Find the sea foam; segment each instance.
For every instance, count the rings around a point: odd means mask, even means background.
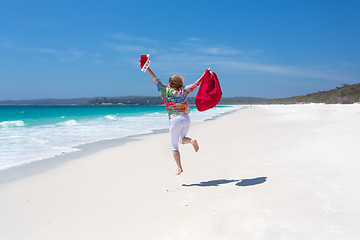
[[[105,116],[106,119],[111,120],[116,120],[116,117],[115,117],[111,115],[109,115]]]
[[[43,118],[39,119],[37,114],[29,124],[24,124],[22,120],[16,121],[6,121],[0,122],[0,144],[2,148],[0,152],[0,170],[52,157],[71,152],[78,151],[78,146],[104,140],[117,139],[142,134],[147,134],[160,129],[168,129],[168,115],[164,107],[138,107],[120,107],[116,108],[102,107],[84,107],[70,108],[71,111],[65,112],[57,107],[42,110],[47,113],[51,110],[56,111],[57,115],[55,115],[49,120],[48,116],[42,113]],[[193,109],[190,115],[192,123],[198,123],[240,108],[230,106],[232,107],[218,107],[205,112],[199,112]],[[78,116],[74,116],[74,112],[78,112],[82,110],[85,114]],[[41,108],[35,110],[41,111]]]
[[[0,122],[0,127],[6,128],[15,127],[23,127],[25,125],[23,121],[22,120],[19,120],[15,121],[6,121]]]
[[[79,124],[76,122],[77,121],[72,119],[64,122],[57,123],[59,124],[57,125],[64,126],[75,126]]]

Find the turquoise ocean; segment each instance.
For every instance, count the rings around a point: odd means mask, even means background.
[[[85,144],[94,143],[104,140],[118,139],[143,134],[148,134],[158,130],[168,128],[168,120],[167,113],[164,106],[130,106],[112,105],[110,106],[102,105],[100,106],[0,106],[0,170],[1,170],[25,164],[80,150],[78,146]],[[198,111],[192,105],[190,115],[192,124],[202,122],[227,113],[243,108],[243,106],[218,106],[210,110],[203,112]]]

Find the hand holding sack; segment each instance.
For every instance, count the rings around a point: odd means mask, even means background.
[[[195,99],[195,104],[198,110],[200,111],[204,111],[212,108],[216,106],[219,102],[222,96],[222,92],[220,86],[219,81],[216,74],[208,69],[205,73],[203,77],[202,81]]]
[[[146,55],[141,55],[140,59],[140,63],[141,71],[145,72],[149,67],[151,62],[149,58],[150,55],[148,54]]]

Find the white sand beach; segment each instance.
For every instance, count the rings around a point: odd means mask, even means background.
[[[215,119],[191,126],[188,136],[198,138],[201,150],[195,154],[190,144],[180,147],[184,171],[180,176],[175,176],[177,168],[170,149],[169,133],[164,133],[142,136],[139,141],[134,141],[73,160],[67,161],[55,168],[0,185],[0,239],[9,240],[131,239],[180,240],[275,239],[339,239],[354,240],[360,237],[360,149],[359,145],[360,131],[360,104],[340,105],[309,104],[305,105],[283,105],[253,106]]]

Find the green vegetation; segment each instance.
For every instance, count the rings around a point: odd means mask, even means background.
[[[360,83],[351,85],[344,84],[340,87],[335,87],[337,88],[327,91],[321,91],[314,93],[308,94],[304,96],[298,96],[286,98],[274,99],[269,99],[265,101],[265,103],[272,104],[281,104],[304,103],[315,103],[338,104],[351,104],[356,102],[360,102]]]
[[[350,85],[344,84],[340,87],[327,91],[320,91],[316,93],[313,93],[302,96],[298,96],[286,98],[270,99],[261,98],[245,97],[241,97],[221,98],[220,104],[224,105],[245,104],[284,104],[307,103],[315,103],[338,104],[349,104],[357,102],[360,102],[360,83],[358,84]],[[96,98],[89,101],[88,104],[96,105],[97,104],[115,104],[138,105],[159,105],[163,104],[163,103],[160,97],[123,97],[119,98]],[[196,98],[192,97],[188,99],[190,104],[194,104]]]
[[[90,98],[75,98],[73,99],[44,99],[24,100],[12,100],[0,101],[0,105],[85,105],[92,99]]]
[[[101,98],[96,98],[89,101],[88,104],[92,105],[105,104],[127,105],[159,105],[163,104],[161,97],[120,97],[110,98],[105,97]]]
[[[222,98],[220,102],[221,105],[250,104],[283,104],[306,103],[346,104],[352,104],[350,103],[360,102],[360,83],[351,85],[344,84],[340,87],[327,91],[320,91],[316,93],[313,93],[302,96],[298,96],[286,98],[271,99],[248,97],[238,97]],[[156,97],[143,97],[140,96],[136,97],[107,97],[89,98],[67,99],[47,99],[29,100],[7,101],[0,101],[0,104],[5,105],[100,105],[104,104],[115,105],[162,105],[163,102],[160,96]],[[195,104],[195,97],[190,97],[188,100],[190,104]]]
[[[164,104],[160,96],[158,97],[129,97],[107,98],[96,98],[89,101],[88,104],[92,105],[105,104],[128,105],[160,105]],[[245,104],[254,103],[266,100],[267,99],[262,98],[242,97],[233,97],[231,98],[222,98],[219,104],[225,105],[236,104]],[[191,104],[195,104],[195,97],[189,97],[187,101]]]

